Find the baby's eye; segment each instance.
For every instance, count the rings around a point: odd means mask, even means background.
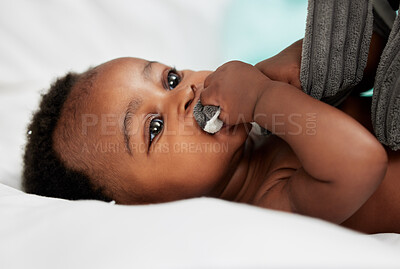
[[[155,137],[162,131],[163,127],[163,120],[159,118],[154,118],[156,119],[151,120],[149,127],[149,131],[150,137],[149,145],[151,145],[152,142]]]
[[[173,89],[180,83],[181,79],[175,68],[173,68],[168,72],[167,79],[167,86],[169,90],[171,90]]]

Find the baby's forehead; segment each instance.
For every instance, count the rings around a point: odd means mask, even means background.
[[[99,76],[99,78],[109,77],[114,76],[118,76],[119,74],[128,73],[141,73],[139,72],[148,61],[147,61],[143,59],[130,57],[125,57],[123,58],[118,58],[104,63],[96,67],[95,69],[98,70]]]
[[[136,88],[142,88],[143,80],[143,67],[146,63],[145,60],[134,58],[119,58],[100,65],[95,68],[97,73],[96,77],[91,88],[91,98],[101,98],[102,101],[106,98],[110,98],[110,102],[115,96],[123,97],[128,91],[132,91]],[[92,101],[98,101],[97,99]]]
[[[99,125],[107,116],[107,122],[112,118],[118,122],[125,111],[125,107],[130,99],[139,97],[139,92],[143,94],[141,82],[143,80],[141,77],[142,70],[147,61],[136,58],[119,58],[105,63],[93,68],[90,74],[82,74],[81,80],[77,84],[68,98],[64,112],[63,118],[75,119],[75,128],[78,130],[83,128],[83,126],[89,125],[93,135],[98,132]]]

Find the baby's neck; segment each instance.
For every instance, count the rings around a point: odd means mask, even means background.
[[[264,180],[263,174],[267,173],[267,168],[263,164],[262,159],[256,152],[259,147],[259,143],[257,143],[257,137],[250,135],[243,146],[244,147],[236,166],[228,176],[228,180],[224,180],[224,185],[218,187],[214,193],[209,196],[211,196],[225,200],[246,203],[251,203]]]

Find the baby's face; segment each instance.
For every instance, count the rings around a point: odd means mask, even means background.
[[[154,202],[170,201],[192,197],[217,195],[229,180],[241,156],[250,126],[246,125],[239,125],[229,129],[224,129],[214,135],[207,134],[200,129],[193,116],[193,108],[203,90],[204,79],[212,72],[206,71],[195,72],[190,70],[175,71],[164,64],[133,58],[119,58],[96,67],[98,74],[90,91],[86,106],[81,111],[81,131],[85,138],[83,153],[92,158],[103,158],[107,165],[106,169],[117,175],[118,184],[133,196],[127,195],[115,198],[120,203],[134,203],[134,193],[143,196],[143,200]]]

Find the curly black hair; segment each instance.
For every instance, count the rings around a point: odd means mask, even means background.
[[[27,142],[23,159],[24,163],[23,170],[23,187],[26,192],[39,195],[73,200],[84,199],[93,199],[107,201],[113,200],[105,194],[102,188],[96,187],[91,179],[86,173],[67,167],[53,147],[53,134],[60,118],[63,107],[71,91],[78,81],[85,79],[91,79],[85,73],[81,74],[71,72],[56,80],[51,86],[50,90],[42,96],[41,102],[39,108],[34,114],[31,122],[28,127],[27,136]]]

